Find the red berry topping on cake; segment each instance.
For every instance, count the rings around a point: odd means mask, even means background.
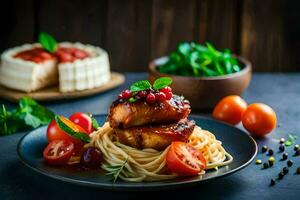
[[[158,102],[162,102],[166,100],[166,94],[162,92],[159,92],[155,94],[155,97]]]
[[[153,93],[149,93],[146,98],[146,102],[150,104],[155,103],[156,99],[155,95]]]

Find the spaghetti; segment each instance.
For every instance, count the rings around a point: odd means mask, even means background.
[[[158,151],[153,149],[138,149],[122,144],[115,139],[113,130],[107,121],[102,127],[90,135],[91,137],[91,141],[87,146],[92,146],[100,149],[103,154],[103,157],[106,164],[101,165],[103,169],[108,171],[108,166],[115,166],[124,164],[124,167],[118,176],[123,180],[132,182],[151,181],[156,181],[160,180],[173,179],[180,176],[175,174],[171,174],[167,171],[165,158],[168,151],[169,147],[162,151]],[[198,127],[196,127],[193,132],[190,138],[190,144],[201,151],[205,157],[207,162],[207,169],[223,166],[229,164],[233,159],[231,155],[225,151],[221,144],[221,142],[217,140],[213,134]]]

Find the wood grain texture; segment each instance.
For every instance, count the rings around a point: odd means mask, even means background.
[[[38,31],[44,31],[54,35],[58,41],[79,41],[83,43],[87,43],[95,45],[103,46],[103,41],[102,39],[104,31],[106,11],[106,7],[107,5],[106,0],[89,0],[88,3],[84,0],[66,0],[62,1],[58,0],[42,0],[38,2],[38,15],[37,13],[38,21]]]
[[[244,0],[242,16],[241,39],[241,54],[253,62],[253,67],[255,71],[294,71],[300,68],[294,68],[293,64],[293,59],[291,56],[292,51],[287,48],[288,43],[286,39],[286,30],[284,27],[284,14],[286,3],[285,1],[271,1],[273,0],[260,1]]]
[[[237,52],[239,44],[239,18],[240,12],[239,10],[241,5],[239,0],[217,1],[219,0],[204,0],[196,2],[197,10],[195,30],[195,40],[201,43],[205,43],[207,41],[211,42],[218,48],[230,48],[233,52]]]
[[[271,71],[275,72],[300,71],[300,57],[298,53],[300,29],[300,1],[294,0],[267,0],[263,1],[253,0],[228,0],[224,1],[214,0],[104,0],[63,0],[29,0],[25,1],[17,0],[5,0],[0,13],[3,31],[0,32],[0,50],[25,43],[35,41],[39,32],[44,31],[54,35],[58,41],[78,41],[104,47],[109,53],[112,70],[118,71],[145,71],[149,62],[155,58],[166,55],[176,48],[178,43],[184,41],[196,41],[202,43],[209,41],[213,43],[216,48],[221,49],[228,48],[250,60],[253,64],[254,71]]]
[[[111,58],[111,64],[113,69],[120,71],[134,70],[135,71],[144,71],[146,68],[150,59],[150,54],[151,48],[150,44],[151,38],[150,25],[152,12],[151,7],[151,1],[127,0],[129,1],[117,0],[109,0],[108,3],[107,11],[106,32],[104,41],[106,50],[108,51]]]
[[[175,50],[178,43],[185,41],[194,41],[194,32],[196,8],[196,0],[184,0],[186,1],[178,0],[166,0],[162,1],[158,0],[154,0],[152,6],[153,14],[152,18],[151,55],[152,59],[162,56],[167,55],[170,51]]]
[[[34,9],[34,1],[32,0],[25,1],[19,0],[12,0],[8,1],[1,2],[1,7],[0,18],[1,23],[0,42],[0,52],[7,48],[26,43],[30,43],[34,41],[35,22]]]

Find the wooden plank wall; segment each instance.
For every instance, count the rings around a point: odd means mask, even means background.
[[[184,41],[196,41],[202,43],[209,41],[219,48],[230,48],[234,53],[242,55],[252,62],[255,71],[283,72],[292,71],[300,71],[300,58],[298,52],[300,29],[300,2],[296,0],[266,0],[262,1],[256,0],[228,0],[224,1],[216,0],[99,0],[25,0],[11,0],[4,3],[0,13],[2,24],[2,30],[0,34],[0,50],[27,42],[35,41],[39,32],[44,31],[51,33],[60,41],[79,41],[96,45],[103,47],[109,52],[112,69],[118,71],[145,71],[148,63],[151,59],[165,55],[176,48],[177,43]]]

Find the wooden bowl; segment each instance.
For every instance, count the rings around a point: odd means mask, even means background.
[[[149,64],[149,78],[150,82],[152,82],[159,77],[163,77],[167,76],[173,78],[172,88],[174,93],[183,96],[190,101],[192,108],[199,109],[210,109],[214,107],[222,98],[228,95],[241,95],[243,91],[247,88],[249,84],[251,79],[252,69],[251,63],[245,59],[238,56],[235,56],[238,60],[242,68],[241,71],[235,73],[222,76],[210,77],[197,77],[181,76],[165,74],[158,71],[156,66],[166,62],[168,58],[167,57],[163,57],[156,59]]]

